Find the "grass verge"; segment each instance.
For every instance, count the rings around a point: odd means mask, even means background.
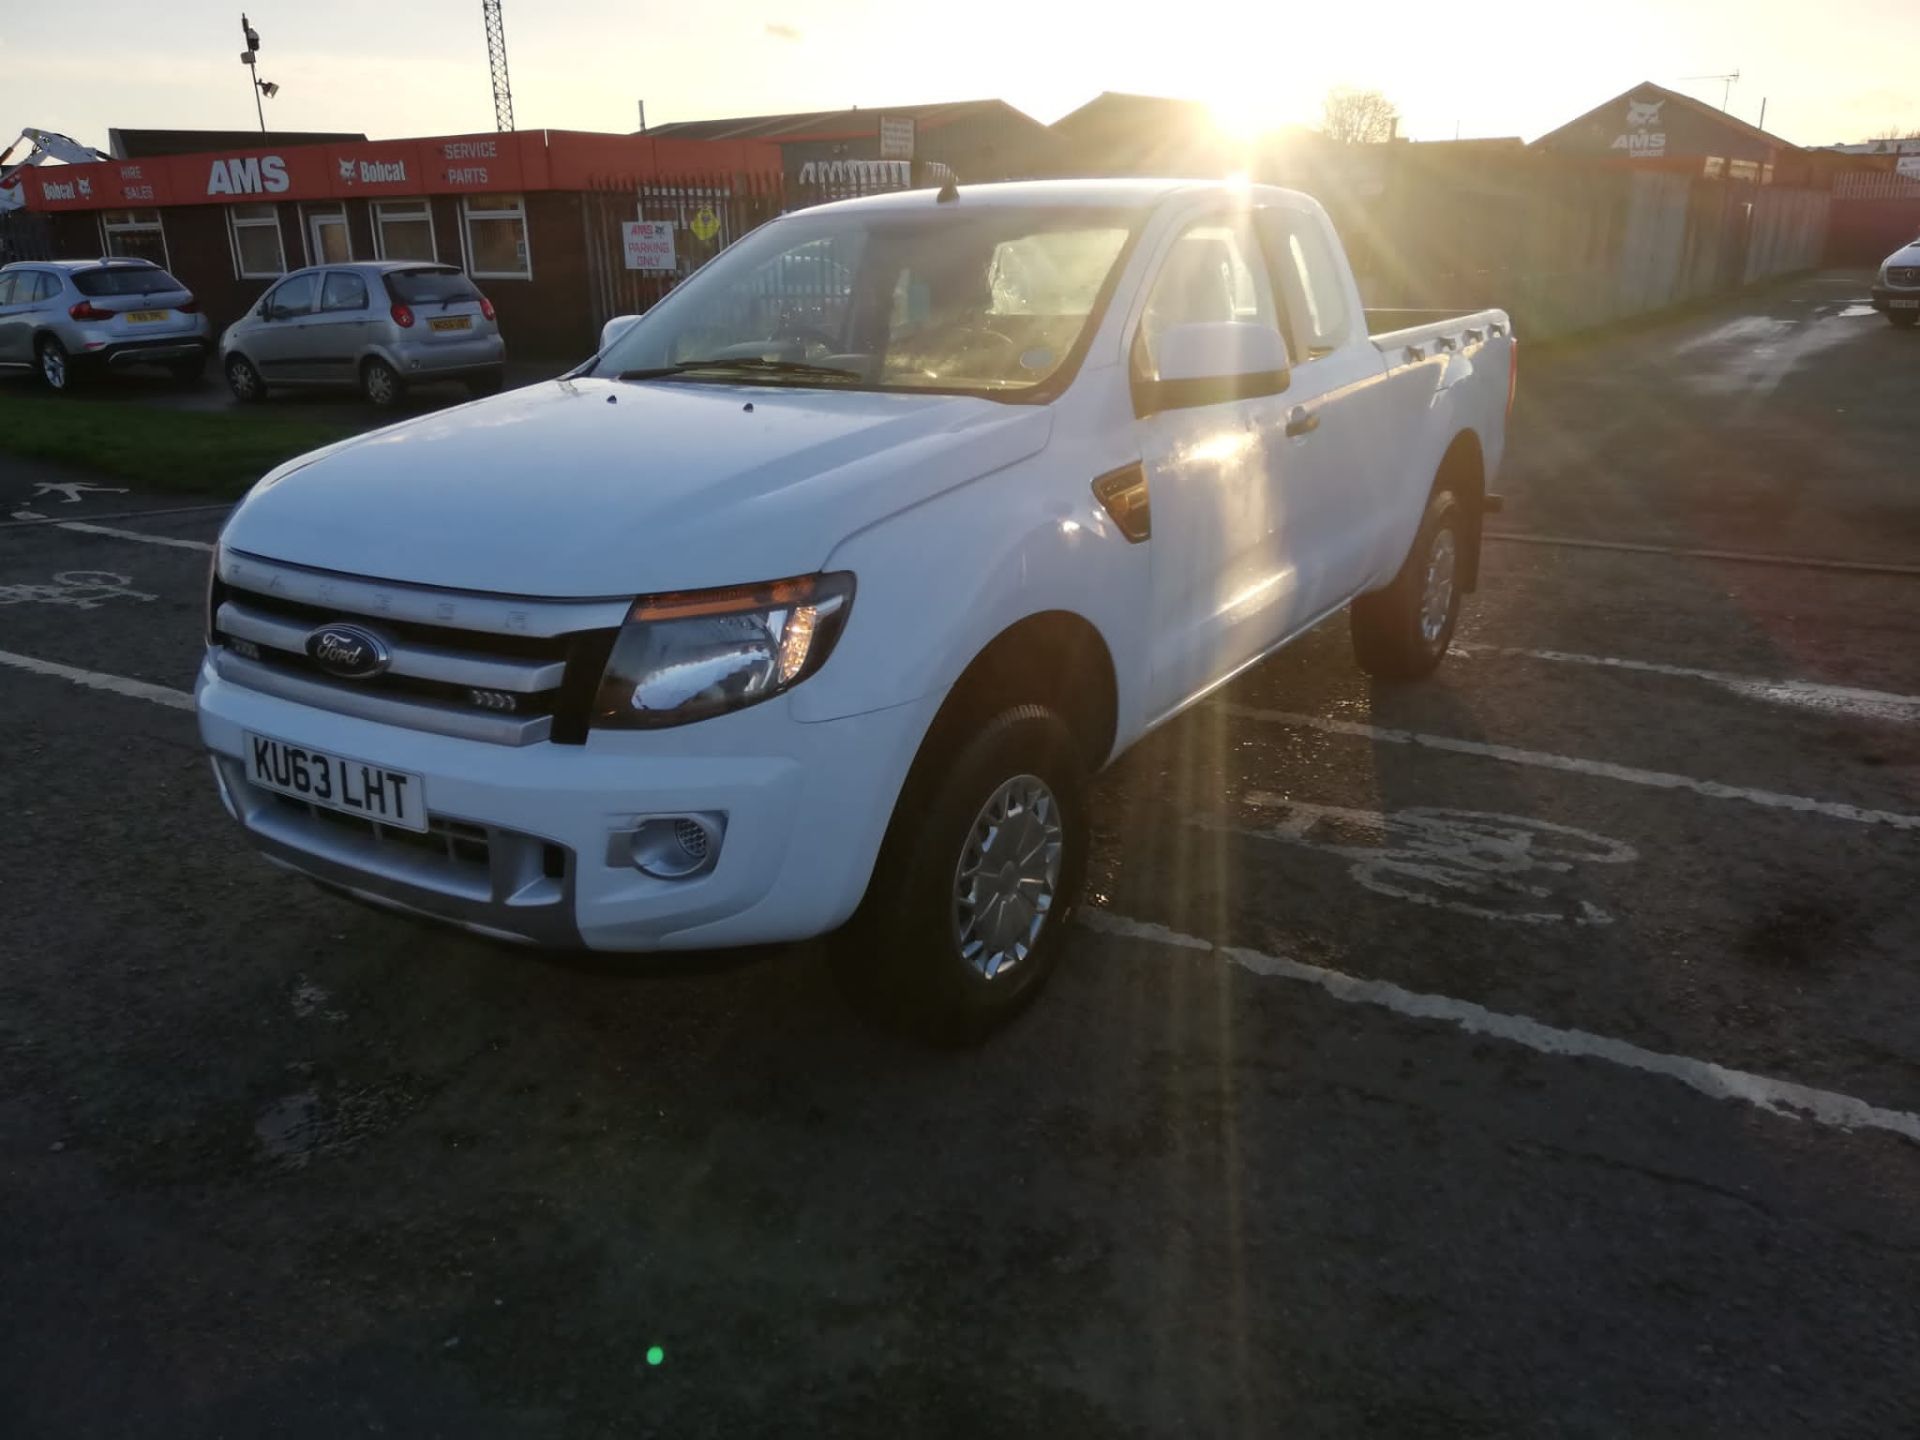
[[[150,490],[237,495],[280,462],[353,434],[365,427],[335,420],[267,413],[198,413],[167,410],[135,402],[0,391],[0,452],[58,462],[135,481]]]

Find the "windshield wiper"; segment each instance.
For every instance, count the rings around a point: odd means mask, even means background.
[[[684,375],[694,372],[743,371],[748,373],[808,378],[862,379],[861,373],[853,369],[802,362],[749,356],[745,357],[720,357],[682,361],[669,366],[626,370],[619,373],[616,378],[623,381],[655,379]]]

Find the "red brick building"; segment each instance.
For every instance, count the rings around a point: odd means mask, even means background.
[[[28,210],[47,215],[55,256],[134,255],[161,262],[193,290],[218,328],[240,316],[278,275],[313,263],[384,258],[434,260],[466,270],[495,304],[511,354],[568,357],[590,351],[598,323],[591,266],[619,248],[618,218],[671,218],[639,214],[641,189],[661,185],[779,183],[782,156],[776,146],[753,140],[695,140],[557,131],[520,131],[382,141],[344,139],[321,143],[226,147],[34,169],[22,180]],[[609,192],[633,191],[632,205],[608,204]]]

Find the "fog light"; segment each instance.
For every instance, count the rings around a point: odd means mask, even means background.
[[[470,702],[480,708],[497,711],[511,712],[518,710],[518,699],[512,692],[474,688],[469,691]]]
[[[649,817],[639,822],[635,829],[618,838],[608,854],[611,863],[619,853],[618,841],[625,839],[626,860],[643,873],[662,879],[689,879],[709,872],[716,865],[725,831],[725,816],[717,813]]]

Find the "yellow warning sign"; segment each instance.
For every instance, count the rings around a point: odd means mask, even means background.
[[[720,228],[720,219],[711,207],[703,206],[693,216],[690,227],[694,235],[703,242],[710,240],[717,234]]]

